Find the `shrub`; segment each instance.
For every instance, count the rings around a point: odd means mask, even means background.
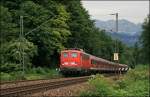
[[[1,65],[0,70],[1,72],[5,72],[9,73],[13,71],[17,71],[20,70],[20,64],[12,63],[3,63],[5,64],[0,64]]]
[[[128,91],[128,96],[141,96],[139,97],[143,96],[146,97],[144,96],[148,96],[149,92],[148,93],[149,88],[148,90],[149,86],[148,88],[149,84],[147,83],[149,83],[147,79],[147,81],[145,80],[141,80],[137,81],[133,83],[128,85],[127,88],[124,89]]]
[[[127,74],[123,76],[123,78],[117,81],[111,82],[110,84],[110,78],[109,80],[100,75],[96,75],[96,77],[90,80],[89,81],[90,85],[94,88],[90,88],[92,89],[88,91],[83,91],[81,94],[81,96],[85,96],[83,97],[90,96],[95,96],[102,97],[111,96],[115,97],[119,96],[124,97],[126,96],[141,97],[149,96],[149,67],[147,65],[141,66],[140,65],[138,66],[134,69],[130,70]]]
[[[9,73],[11,72],[7,73],[1,72],[1,80],[7,81],[12,80],[23,80],[28,79],[26,80],[35,79],[45,79],[57,77],[61,77],[58,72],[59,71],[54,70],[56,69],[51,69],[44,67],[46,68],[39,67],[37,68],[30,68],[25,70],[25,74],[23,76],[22,71],[17,71],[13,72]]]
[[[113,93],[113,89],[110,85],[108,81],[101,75],[96,75],[96,77],[90,80],[89,79],[89,83],[93,86],[93,90],[92,91],[84,92],[80,95],[82,96],[97,96],[104,97],[112,94]]]
[[[43,79],[43,76],[38,74],[27,74],[25,77],[26,80],[30,80],[39,79]]]
[[[20,69],[21,64],[19,64],[23,57],[24,55],[24,60],[26,68],[27,67],[31,67],[33,57],[36,55],[37,55],[37,46],[35,46],[31,41],[30,43],[27,39],[23,39],[24,41],[22,42],[18,39],[14,40],[13,40],[2,45],[2,47],[0,49],[1,59],[3,60],[0,60],[1,67],[0,70],[4,72],[14,72],[18,70],[19,69]],[[22,51],[24,48],[24,52]],[[22,50],[19,50],[20,49]]]
[[[37,74],[46,74],[45,70],[43,68],[39,67],[38,67],[35,69]]]
[[[126,76],[126,79],[135,81],[140,80],[150,79],[149,78],[149,67],[147,65],[141,66],[143,65],[139,65],[134,69],[129,71]]]
[[[117,96],[122,97],[124,97],[129,93],[123,89],[117,89],[119,90],[114,90],[114,94],[113,92],[112,96],[117,97]]]
[[[127,85],[126,81],[124,80],[120,80],[118,81],[117,81],[115,85],[118,85],[120,87],[117,89],[122,89],[126,87]]]
[[[1,80],[8,81],[13,77],[10,75],[11,74],[1,72]]]

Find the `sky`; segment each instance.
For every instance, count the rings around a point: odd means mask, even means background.
[[[91,19],[96,19],[106,21],[106,20],[115,19],[115,16],[111,15],[108,14],[118,13],[119,19],[126,19],[137,24],[138,23],[143,23],[145,18],[146,18],[149,13],[149,1],[96,1],[88,0],[83,1],[85,0],[81,1],[83,6],[89,13],[91,17]]]

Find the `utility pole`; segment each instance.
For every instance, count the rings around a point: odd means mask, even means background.
[[[118,33],[118,13],[116,13],[116,33]],[[118,46],[117,39],[116,42],[116,53],[120,54],[117,52],[119,52],[118,49],[119,51]],[[118,60],[119,62],[119,59]]]
[[[22,43],[24,43],[25,37],[23,37],[29,34],[34,31],[35,31],[41,27],[43,25],[51,20],[51,17],[47,18],[49,19],[47,20],[35,28],[24,34],[24,29],[23,20],[23,16],[20,16],[20,30],[19,37],[20,43],[19,47],[20,55],[20,63],[22,67],[22,76],[24,76],[25,72],[25,67],[24,54],[24,49],[23,44],[21,46],[21,42]],[[55,18],[56,18],[56,16],[52,17]],[[25,17],[25,16],[24,15],[24,17]]]
[[[116,32],[118,32],[118,13],[116,13]]]
[[[116,38],[115,45],[114,57],[114,61],[116,62],[116,65],[119,64],[119,51],[117,39]],[[113,13],[115,14],[109,14],[111,15],[115,15],[116,17],[116,21],[115,30],[117,34],[118,32],[118,13]],[[121,73],[120,67],[117,73],[118,77],[119,80],[119,76]],[[115,73],[116,73],[116,72],[115,71]]]
[[[118,13],[113,13],[115,14],[108,14],[111,15],[115,15],[116,17],[116,23],[115,26],[116,24],[115,28],[116,34],[118,31]]]
[[[24,42],[24,33],[23,29],[24,31],[23,26],[23,16],[20,16],[20,33],[19,37],[20,41],[20,63],[22,67],[22,76],[24,76],[25,72],[24,59],[24,48],[22,43]]]
[[[38,29],[44,24],[50,21],[51,19],[51,17],[47,18],[49,19],[47,20],[35,28],[24,34],[24,29],[23,20],[23,16],[20,16],[20,31],[19,36],[20,44],[19,48],[20,54],[20,63],[22,67],[22,76],[24,76],[25,72],[25,67],[24,54],[24,49],[23,44],[21,46],[21,42],[22,43],[24,43],[25,37],[23,37],[31,33],[32,32],[37,30]],[[55,16],[52,18],[56,18],[56,16]],[[25,16],[24,15],[24,17],[25,17]]]
[[[119,55],[118,51],[119,52],[117,40],[116,38],[115,45],[114,58],[114,59],[117,63],[119,60],[119,59],[118,53]],[[115,28],[116,33],[118,33],[118,13],[113,13],[115,14],[109,14],[111,15],[115,15],[116,19]]]
[[[118,57],[116,61],[117,62],[119,63],[119,54],[118,43],[116,39],[116,51],[115,52],[117,57]],[[118,13],[114,14],[116,15],[116,33],[118,33]]]
[[[115,31],[118,32],[118,13],[113,13],[115,14],[108,14],[111,15],[115,15],[116,17],[116,25],[115,23],[116,27],[115,25]]]

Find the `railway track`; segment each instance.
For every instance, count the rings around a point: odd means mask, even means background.
[[[37,79],[39,80],[35,79],[33,80],[22,80],[10,81],[2,81],[1,80],[0,85],[9,84],[13,84],[26,82],[36,81],[49,80],[51,79]],[[53,79],[57,79],[61,77],[55,77],[57,78],[51,78]]]
[[[35,79],[33,80],[24,80],[10,81],[2,81],[1,80],[0,85],[9,84],[15,84],[27,82],[32,82],[36,81],[34,82],[39,81],[50,80],[52,79],[37,79],[39,80]],[[106,77],[113,76],[116,74],[113,73],[111,74],[102,74]],[[59,79],[59,77],[55,78],[51,78],[54,79]]]
[[[48,89],[53,89],[69,85],[83,82],[87,81],[90,77],[91,76],[85,76],[85,77],[69,78],[62,80],[55,81],[42,83],[29,85],[21,86],[17,87],[13,87],[9,88],[1,89],[0,93],[0,97],[11,97],[15,96],[19,97],[17,96],[22,97],[24,95],[29,95],[36,92],[50,90]]]

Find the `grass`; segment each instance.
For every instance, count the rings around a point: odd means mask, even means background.
[[[149,96],[149,69],[148,65],[143,65],[145,66],[139,65],[134,69],[130,70],[129,69],[128,73],[123,76],[124,77],[116,81],[112,80],[114,79],[109,79],[104,77],[101,75],[96,75],[95,78],[89,80],[89,83],[92,88],[87,91],[82,91],[81,93],[81,97],[93,96],[94,97],[104,97],[108,96],[119,97],[131,96],[136,97],[142,97]]]
[[[9,73],[1,72],[1,81],[7,81],[22,80],[28,80],[41,79],[45,79],[52,78],[61,77],[61,76],[58,71],[57,71],[54,69],[45,68],[37,67],[38,68],[33,68],[29,69],[26,71],[25,72],[24,77],[22,71],[17,71]]]

